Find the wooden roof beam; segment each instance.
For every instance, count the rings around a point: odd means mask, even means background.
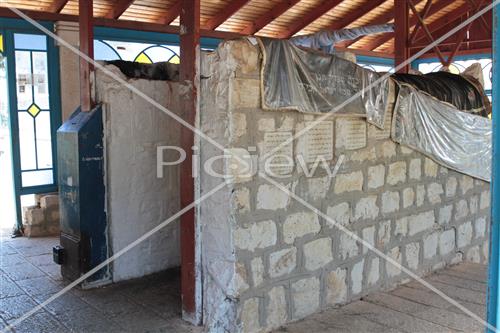
[[[171,23],[180,15],[182,3],[182,0],[178,0],[171,6],[170,6],[166,13],[162,17],[159,21],[158,23],[164,25],[168,25]]]
[[[108,12],[104,17],[110,19],[118,19],[129,7],[135,1],[133,0],[118,0]]]
[[[291,23],[290,27],[284,31],[276,35],[276,37],[281,38],[290,38],[298,32],[309,25],[323,15],[333,9],[344,0],[324,0],[321,4],[317,6],[312,10],[300,16],[300,18],[295,21]]]
[[[233,0],[215,16],[211,18],[204,23],[204,28],[208,30],[213,30],[222,24],[250,1],[251,0]]]
[[[262,29],[284,13],[285,12],[299,2],[301,0],[287,0],[276,5],[269,11],[251,23],[246,26],[245,28],[240,31],[241,34],[246,35],[253,35]]]
[[[394,38],[394,33],[387,33],[369,42],[364,48],[368,50],[373,50],[384,44],[393,38]],[[433,5],[429,10],[428,17],[433,15],[439,11],[454,3],[454,0],[441,0]],[[412,15],[410,19],[410,27],[414,27],[418,22],[418,18]]]
[[[360,18],[365,15],[369,12],[382,4],[388,0],[369,0],[363,4],[359,7],[351,11],[341,19],[334,22],[328,29],[331,30],[337,30],[342,29]]]
[[[65,6],[69,0],[56,0],[54,1],[53,1],[47,11],[53,13],[60,13]]]

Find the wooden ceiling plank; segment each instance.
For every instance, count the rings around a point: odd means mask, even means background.
[[[325,14],[333,9],[343,1],[343,0],[323,1],[323,2],[312,10],[308,12],[303,14],[300,18],[291,23],[290,27],[284,31],[280,32],[277,36],[279,38],[289,38],[309,25]]]
[[[366,44],[364,48],[368,50],[373,50],[384,44],[393,38],[394,38],[394,33],[387,33],[373,40]],[[441,0],[433,5],[429,11],[428,16],[432,16],[441,10],[455,2],[454,0]],[[410,27],[417,25],[418,20],[415,16],[411,16],[410,21]]]
[[[157,22],[157,23],[165,25],[168,25],[172,23],[180,14],[182,4],[182,0],[177,0],[167,11],[166,13],[162,15],[162,19]]]
[[[118,0],[114,5],[108,12],[104,17],[110,19],[118,19],[129,7],[136,0]]]
[[[364,3],[359,7],[350,11],[348,15],[345,16],[340,20],[335,21],[332,25],[329,26],[328,30],[337,30],[342,29],[368,13],[385,2],[387,0],[370,0]]]
[[[251,0],[233,0],[225,7],[215,16],[211,18],[204,23],[204,28],[208,30],[213,30],[222,24],[250,1]]]
[[[60,13],[63,8],[65,7],[69,0],[55,0],[50,6],[47,10],[48,12],[55,13]]]
[[[265,14],[261,16],[250,24],[241,30],[240,33],[244,35],[253,35],[269,24],[284,13],[289,9],[299,2],[301,0],[287,0],[276,5],[269,11]]]

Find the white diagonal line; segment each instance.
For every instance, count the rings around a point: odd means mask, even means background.
[[[438,295],[451,304],[456,307],[475,320],[494,332],[498,332],[496,328],[487,322],[479,316],[462,305],[458,302],[441,291],[428,282],[423,279],[411,270],[402,265],[398,262],[378,249],[374,246],[360,237],[355,233],[346,228],[324,213],[291,191],[281,184],[273,180],[263,173],[259,175],[273,185],[293,198],[301,204],[323,218],[338,229],[356,241],[361,243],[378,256],[396,267]]]
[[[221,189],[227,184],[222,183],[179,211],[175,214],[128,245],[109,258],[104,261],[65,287],[42,303],[38,305],[31,310],[2,329],[1,333],[6,333],[9,329],[13,328],[20,323],[58,298],[66,293],[73,288],[98,271],[117,259],[130,250],[172,222],[177,219],[203,201]]]
[[[303,135],[323,121],[328,118],[336,115],[336,112],[352,102],[373,87],[387,79],[393,74],[387,73],[382,76],[337,106],[331,111],[321,116],[302,129],[298,131],[295,135],[281,143],[262,156],[262,159],[265,159],[281,149],[285,146]],[[395,72],[407,65],[436,46],[440,43],[445,40],[490,10],[500,2],[500,0],[495,0],[495,1],[482,9],[454,28],[449,31],[445,34],[411,57],[407,59],[399,65],[393,68]]]

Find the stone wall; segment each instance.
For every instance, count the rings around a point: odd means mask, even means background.
[[[106,214],[109,228],[108,233],[111,256],[124,248],[180,210],[179,166],[163,166],[163,177],[157,177],[157,149],[162,146],[179,146],[180,124],[144,99],[101,71],[97,71],[96,80],[97,84],[96,93],[97,100],[103,104],[105,157]],[[112,263],[113,282],[139,277],[180,265],[179,225],[178,221],[174,221],[120,257]],[[116,67],[110,65],[105,67],[122,78],[135,88],[149,96],[153,101],[175,112],[179,109],[178,84],[170,82],[127,79]],[[176,161],[178,153],[168,150],[164,155],[164,161]]]
[[[23,221],[24,235],[28,237],[35,237],[54,236],[59,235],[60,227],[59,198],[57,193],[48,193],[44,194],[35,194],[35,205],[23,207]]]
[[[381,131],[362,121],[336,116],[326,128],[333,128],[334,155],[327,165],[333,169],[341,155],[345,158],[335,178],[331,178],[321,167],[310,178],[299,170],[297,160],[290,176],[273,179],[320,211],[316,213],[258,175],[230,178],[229,184],[201,203],[199,221],[203,231],[201,235],[204,277],[204,319],[207,329],[250,332],[267,331],[329,307],[347,303],[373,291],[390,289],[409,279],[405,273],[335,227],[328,216],[397,262],[419,275],[465,260],[487,263],[490,195],[488,183],[458,173],[441,166],[417,152],[392,142],[387,131]],[[265,134],[276,132],[295,133],[317,117],[293,111],[279,112],[265,111],[260,108],[259,72],[260,56],[258,48],[252,42],[242,40],[223,43],[214,54],[202,56],[202,101],[200,115],[200,128],[229,152],[236,153],[242,148],[251,151],[256,148],[254,163],[265,150]],[[202,166],[222,152],[218,148],[202,139],[200,153]],[[200,193],[205,193],[225,181],[202,172],[199,181]],[[365,141],[361,148],[350,150],[345,138],[355,126],[356,133],[364,133]],[[213,166],[218,172],[234,173],[231,163],[218,162]],[[302,138],[293,143],[293,154],[308,153]]]

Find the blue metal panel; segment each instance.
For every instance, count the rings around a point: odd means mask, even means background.
[[[492,117],[493,133],[493,167],[491,185],[491,213],[490,236],[489,266],[488,281],[488,304],[487,317],[488,323],[494,327],[497,327],[500,316],[499,299],[499,262],[500,258],[499,253],[500,244],[499,240],[500,232],[500,151],[500,131],[499,127],[500,117],[500,107],[497,101],[500,101],[500,82],[499,78],[500,44],[500,35],[498,29],[498,23],[500,16],[500,11],[497,5],[494,9],[493,20],[494,24],[493,31],[493,101],[493,113]],[[487,328],[487,332],[493,332],[493,331]]]
[[[104,173],[102,108],[98,106],[90,112],[81,112],[79,108],[59,129],[57,135],[59,150],[58,160],[59,168],[59,176],[61,243],[69,254],[64,260],[62,268],[63,275],[70,279],[74,279],[106,260],[108,256],[108,250],[106,232]],[[103,268],[87,280],[87,282],[106,280],[109,276],[107,268]]]

